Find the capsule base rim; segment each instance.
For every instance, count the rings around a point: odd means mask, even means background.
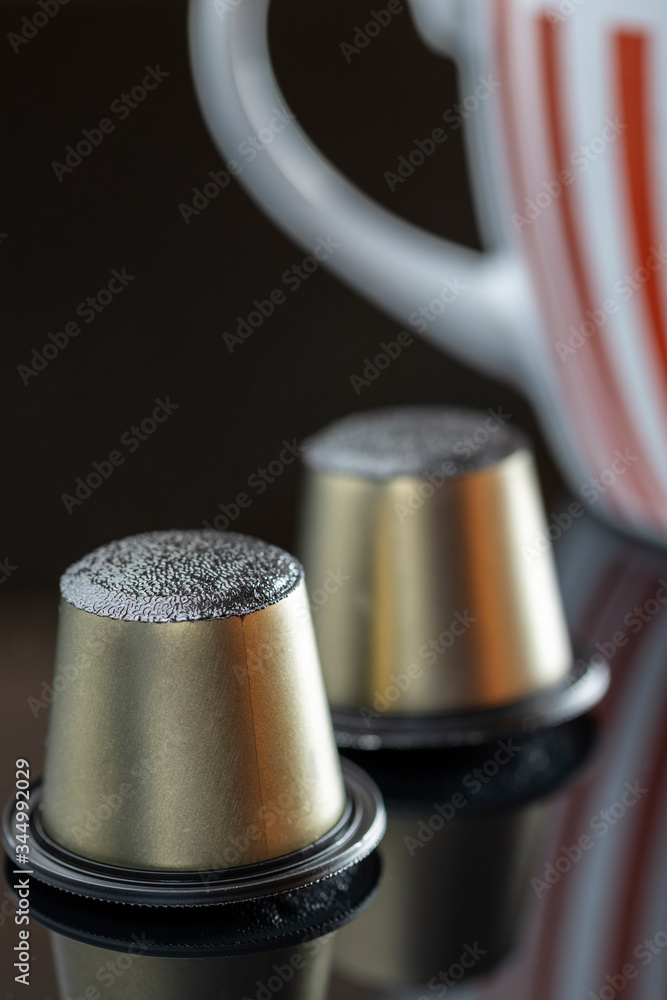
[[[160,906],[209,906],[235,903],[295,890],[337,874],[368,856],[381,841],[386,825],[386,814],[381,794],[375,783],[361,768],[341,758],[341,765],[346,792],[346,807],[341,821],[325,836],[307,848],[258,864],[205,872],[174,872],[123,868],[103,864],[75,855],[50,841],[41,828],[39,817],[41,782],[34,783],[30,797],[28,849],[29,867],[36,879],[54,888],[86,898],[127,905]],[[3,815],[2,842],[8,857],[17,857],[15,826],[16,801],[11,798]]]
[[[134,906],[129,916],[124,906],[79,896],[73,904],[72,894],[38,881],[31,883],[31,917],[47,929],[79,942],[118,952],[168,958],[202,958],[225,957],[262,953],[318,939],[347,924],[371,903],[379,883],[382,865],[378,850],[324,881],[272,896],[227,904],[187,908]],[[13,879],[11,861],[6,858],[5,877],[11,889]],[[178,919],[180,914],[187,915],[187,920]],[[141,926],[141,937],[135,932]]]
[[[355,710],[331,707],[336,740],[340,749],[366,750],[477,746],[517,732],[528,733],[562,724],[588,712],[603,698],[609,687],[611,674],[608,662],[598,653],[587,655],[573,663],[565,679],[557,684],[530,697],[498,708],[451,712],[434,715],[382,715],[369,709]]]

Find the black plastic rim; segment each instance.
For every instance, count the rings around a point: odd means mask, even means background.
[[[484,769],[499,750],[514,752],[491,780],[477,783],[473,794],[466,795],[466,804],[457,811],[457,819],[462,820],[515,810],[548,797],[570,782],[590,761],[596,743],[598,728],[590,712],[560,725],[539,729],[532,733],[507,735],[496,742],[463,747],[415,748],[410,750],[382,748],[372,753],[349,748],[341,752],[354,762],[362,764],[381,790],[388,813],[431,814],[434,803],[450,801],[456,792],[466,788],[474,768]]]
[[[367,710],[331,709],[338,747],[365,750],[476,746],[515,733],[530,733],[542,728],[556,726],[582,715],[594,707],[606,694],[610,681],[610,666],[598,653],[576,661],[564,681],[531,697],[500,708],[467,712],[455,712],[438,715],[386,716]]]
[[[379,853],[374,850],[370,855],[346,869],[321,881],[290,891],[240,902],[198,907],[124,906],[71,894],[31,878],[30,891],[31,917],[50,930],[83,943],[122,952],[169,958],[210,958],[262,953],[316,939],[345,925],[370,903],[376,891],[381,872]],[[14,879],[11,862],[6,860],[6,878],[10,888]]]
[[[144,871],[101,864],[78,856],[60,847],[50,840],[42,828],[40,815],[41,781],[32,786],[29,820],[29,852],[30,866],[35,878],[56,889],[109,903],[155,907],[190,906],[194,907],[227,905],[292,891],[330,877],[361,861],[375,849],[383,836],[386,824],[386,814],[381,794],[376,785],[362,769],[349,761],[341,760],[346,793],[346,808],[340,821],[327,835],[305,849],[263,863],[215,871],[193,872]],[[3,845],[10,858],[17,857],[14,825],[15,802],[12,798],[5,809],[2,833]]]

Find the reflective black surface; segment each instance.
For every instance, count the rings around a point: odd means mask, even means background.
[[[13,335],[1,401],[4,423],[24,430],[9,439],[4,512],[13,529],[0,556],[16,568],[1,590],[0,641],[4,664],[0,719],[3,801],[10,792],[16,758],[28,758],[35,776],[41,769],[49,703],[58,592],[29,589],[52,584],[69,562],[106,540],[141,530],[200,524],[234,502],[254,470],[277,456],[283,438],[300,440],[333,418],[360,407],[432,401],[504,408],[537,438],[542,474],[555,479],[529,407],[517,393],[472,372],[419,339],[364,395],[356,396],[348,381],[383,340],[395,339],[396,326],[319,270],[240,351],[230,356],[221,337],[303,257],[234,185],[188,226],[177,211],[220,161],[200,120],[190,82],[182,7],[102,5],[72,0],[20,53],[6,45],[5,189],[10,193],[2,220],[6,326]],[[424,761],[394,774],[394,833],[396,867],[385,869],[384,894],[338,938],[248,959],[168,960],[147,956],[145,927],[127,911],[131,954],[98,951],[30,922],[30,987],[15,983],[16,903],[4,884],[0,889],[0,998],[11,999],[178,997],[264,1000],[301,994],[311,1000],[459,997],[463,1000],[660,1000],[667,995],[667,727],[667,555],[616,535],[587,517],[562,530],[553,526],[564,596],[574,633],[610,658],[612,689],[596,715],[590,752],[554,785],[503,808],[504,767],[478,790],[462,783],[480,758],[456,771],[462,787],[449,783],[424,796]],[[460,132],[424,167],[416,181],[390,194],[382,172],[457,99],[454,66],[424,49],[405,13],[357,61],[347,64],[338,48],[368,16],[368,4],[294,4],[274,1],[273,50],[283,89],[309,134],[340,167],[374,197],[416,223],[477,246]],[[49,164],[152,64],[160,62],[172,75],[163,90],[60,185]],[[26,387],[15,370],[73,315],[75,305],[123,265],[138,269],[131,290]],[[180,408],[170,423],[70,517],[60,495],[117,445],[124,430],[151,413],[156,395],[170,393]],[[289,546],[297,479],[291,468],[234,520],[232,527]],[[4,10],[5,36],[38,7],[7,3]],[[458,793],[466,799],[449,820],[447,806]],[[528,769],[541,787],[539,759]],[[476,809],[489,796],[494,810]]]

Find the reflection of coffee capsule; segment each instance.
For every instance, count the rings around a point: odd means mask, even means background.
[[[370,756],[369,765],[387,800],[388,828],[380,850],[385,867],[376,898],[351,928],[343,928],[336,937],[336,971],[347,981],[375,989],[421,985],[437,980],[439,989],[469,976],[488,973],[511,951],[521,932],[521,916],[551,805],[545,796],[571,777],[590,751],[592,732],[589,719],[581,718],[557,727],[475,748],[420,751],[380,751]]]
[[[298,889],[358,862],[374,849],[383,831],[383,810],[377,789],[360,769],[340,766],[323,689],[301,565],[284,551],[242,535],[211,531],[153,532],[103,546],[70,568],[63,576],[54,691],[44,783],[32,792],[30,859],[37,879],[99,899],[150,905],[197,905],[250,899]],[[5,843],[11,855],[16,847],[11,812],[5,825]]]
[[[142,939],[139,935],[131,951],[123,954],[73,940],[52,932],[51,941],[61,999],[105,996],[105,1000],[183,1000],[188,997],[204,1000],[214,1000],[280,996],[284,1000],[322,1000],[326,997],[331,965],[332,935],[294,946],[246,956],[177,959],[147,956],[142,950]]]
[[[303,449],[306,472],[300,545],[314,611],[314,622],[327,690],[341,742],[360,746],[473,742],[507,730],[563,721],[590,708],[606,690],[608,671],[600,662],[575,664],[558,591],[533,458],[525,438],[498,414],[433,407],[386,410],[347,417],[311,438]]]

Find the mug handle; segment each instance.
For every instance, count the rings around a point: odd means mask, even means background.
[[[522,343],[535,312],[525,267],[517,254],[504,248],[482,253],[458,246],[410,224],[377,204],[346,179],[309,140],[286,105],[272,70],[267,35],[268,0],[191,0],[189,11],[190,52],[196,89],[205,121],[220,151],[227,159],[227,169],[237,177],[273,221],[310,253],[318,246],[325,266],[386,313],[478,368],[516,382],[525,378],[529,354]],[[447,306],[421,329],[414,320],[420,307],[444,298]]]
[[[446,54],[455,60],[465,46],[461,29],[462,21],[461,0],[409,0],[412,17],[424,43],[438,54]],[[463,0],[464,5],[471,0]]]

